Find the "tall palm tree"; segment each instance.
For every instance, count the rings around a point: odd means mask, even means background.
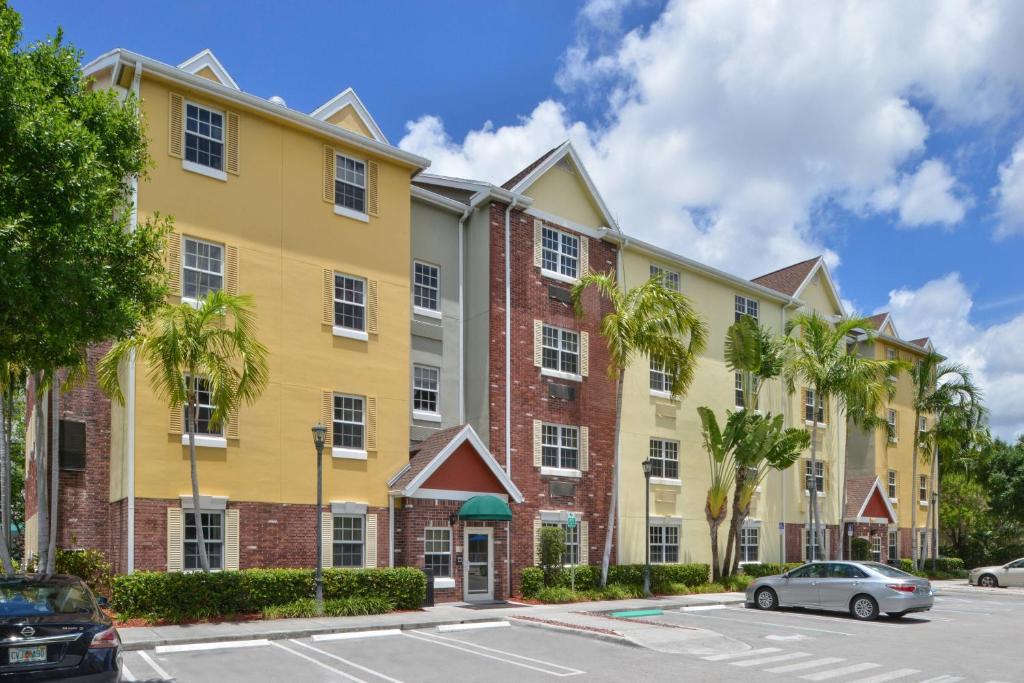
[[[593,288],[611,304],[611,311],[601,319],[600,329],[607,345],[610,358],[608,374],[616,383],[615,451],[613,460],[612,489],[601,569],[601,587],[606,585],[617,511],[620,434],[622,416],[623,372],[635,358],[645,356],[664,367],[670,379],[670,389],[673,396],[682,396],[692,383],[698,356],[705,348],[708,328],[686,296],[664,285],[661,276],[654,276],[639,286],[626,290],[621,288],[612,272],[587,274],[572,287],[571,296],[576,317],[584,316],[583,295],[588,288]]]
[[[811,422],[811,472],[817,472],[818,410],[824,411],[832,400],[836,400],[842,412],[860,426],[873,426],[878,423],[873,410],[864,410],[864,406],[877,407],[893,391],[890,377],[907,365],[901,361],[885,361],[862,357],[855,346],[847,342],[856,335],[865,334],[869,341],[875,337],[874,327],[867,318],[851,318],[832,323],[816,312],[798,314],[786,323],[785,354],[783,374],[788,394],[793,395],[799,385],[813,390],[814,412]],[[810,533],[815,542],[811,544],[811,560],[816,559],[817,547],[824,548],[824,530],[820,523],[817,490],[811,491],[808,509]]]
[[[195,306],[186,302],[162,307],[150,323],[148,333],[116,342],[99,364],[99,384],[104,391],[123,404],[124,398],[118,379],[118,367],[134,352],[148,364],[148,377],[158,396],[166,400],[172,410],[184,405],[189,449],[194,521],[200,565],[204,573],[210,570],[198,503],[200,499],[195,442],[200,380],[209,394],[213,409],[209,424],[215,428],[223,424],[241,403],[252,404],[262,394],[268,379],[267,349],[255,338],[256,325],[251,296],[216,291],[210,293]]]
[[[704,405],[697,408],[702,424],[702,434],[705,450],[708,455],[710,482],[706,496],[705,513],[709,528],[712,563],[712,580],[717,582],[722,576],[718,538],[720,525],[725,521],[728,510],[728,495],[734,484],[736,475],[735,448],[738,437],[737,433],[739,422],[736,418],[742,419],[743,413],[729,413],[724,431],[720,426],[712,410]]]

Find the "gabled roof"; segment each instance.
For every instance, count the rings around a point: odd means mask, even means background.
[[[549,150],[501,185],[503,189],[511,190],[532,172],[549,157],[557,151],[562,146],[560,145]]]
[[[831,296],[840,315],[845,315],[845,310],[828,268],[823,257],[818,256],[754,278],[752,282],[771,288],[796,298],[800,298],[804,290],[814,279],[815,275],[821,273],[827,292]]]
[[[349,105],[377,141],[389,144],[388,140],[354,90],[350,86],[326,102],[310,114],[313,118],[326,121],[332,116]]]
[[[891,337],[900,338],[890,313],[886,312],[882,312],[869,317],[869,319],[872,323],[876,332]],[[892,333],[890,334],[884,330],[888,326]]]
[[[912,344],[928,351],[934,351],[934,346],[931,341],[929,337],[925,337],[909,341]]]
[[[219,83],[235,90],[241,89],[209,48],[207,48],[178,65],[178,68],[183,70],[189,73],[196,74],[204,69],[209,69],[216,77]]]
[[[886,312],[876,314],[868,317],[867,319],[871,322],[873,327],[876,331],[880,330],[886,321],[890,319],[890,314]]]
[[[844,513],[844,521],[862,521],[866,520],[865,514],[873,497],[877,495],[884,505],[890,522],[897,522],[897,516],[882,486],[880,479],[876,476],[869,476],[865,477],[851,477],[846,480],[847,490],[847,496]]]

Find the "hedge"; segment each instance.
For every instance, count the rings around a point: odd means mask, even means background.
[[[143,618],[153,620],[178,622],[260,612],[269,607],[292,603],[312,596],[314,591],[314,571],[306,569],[252,569],[211,573],[194,572],[188,573],[139,572],[114,577],[111,607],[123,618]],[[420,570],[412,568],[387,569],[324,569],[324,597],[329,600],[356,597],[382,598],[393,604],[396,609],[418,609],[425,599],[426,577]]]
[[[783,564],[777,563],[750,563],[742,565],[741,569],[744,574],[751,577],[758,578],[766,576],[781,574],[797,567],[802,566],[803,563],[787,563]]]
[[[966,571],[966,567],[963,559],[952,557],[938,557],[935,561],[935,575],[961,577],[965,575]],[[923,576],[927,574],[932,574],[932,558],[926,558],[921,562],[922,570],[915,571],[912,559],[900,559],[899,564],[899,568],[903,571],[917,575]]]
[[[709,579],[709,566],[705,564],[656,564],[651,566],[651,579],[653,592],[660,592],[672,584],[680,584],[691,586],[706,584]],[[635,565],[614,565],[609,567],[608,584],[636,587],[642,586],[644,564]],[[521,578],[521,593],[524,598],[535,598],[544,586],[543,571],[535,566],[522,569]],[[595,565],[577,565],[575,569],[575,584],[577,591],[593,590],[597,588],[600,582],[600,567]],[[564,568],[558,576],[553,587],[569,587],[571,583],[571,568]]]

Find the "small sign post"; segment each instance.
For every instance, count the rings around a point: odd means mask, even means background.
[[[567,529],[571,531],[575,529],[577,525],[577,519],[574,513],[570,512],[567,517],[566,524]],[[570,573],[571,571],[571,589],[574,594],[575,590],[575,559],[572,559]]]

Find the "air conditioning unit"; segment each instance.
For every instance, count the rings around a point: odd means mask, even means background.
[[[549,485],[549,496],[552,498],[572,498],[575,496],[576,484],[569,482],[552,481]]]
[[[553,382],[548,382],[548,394],[549,398],[555,398],[570,401],[575,400],[575,394],[576,390],[574,386]]]

